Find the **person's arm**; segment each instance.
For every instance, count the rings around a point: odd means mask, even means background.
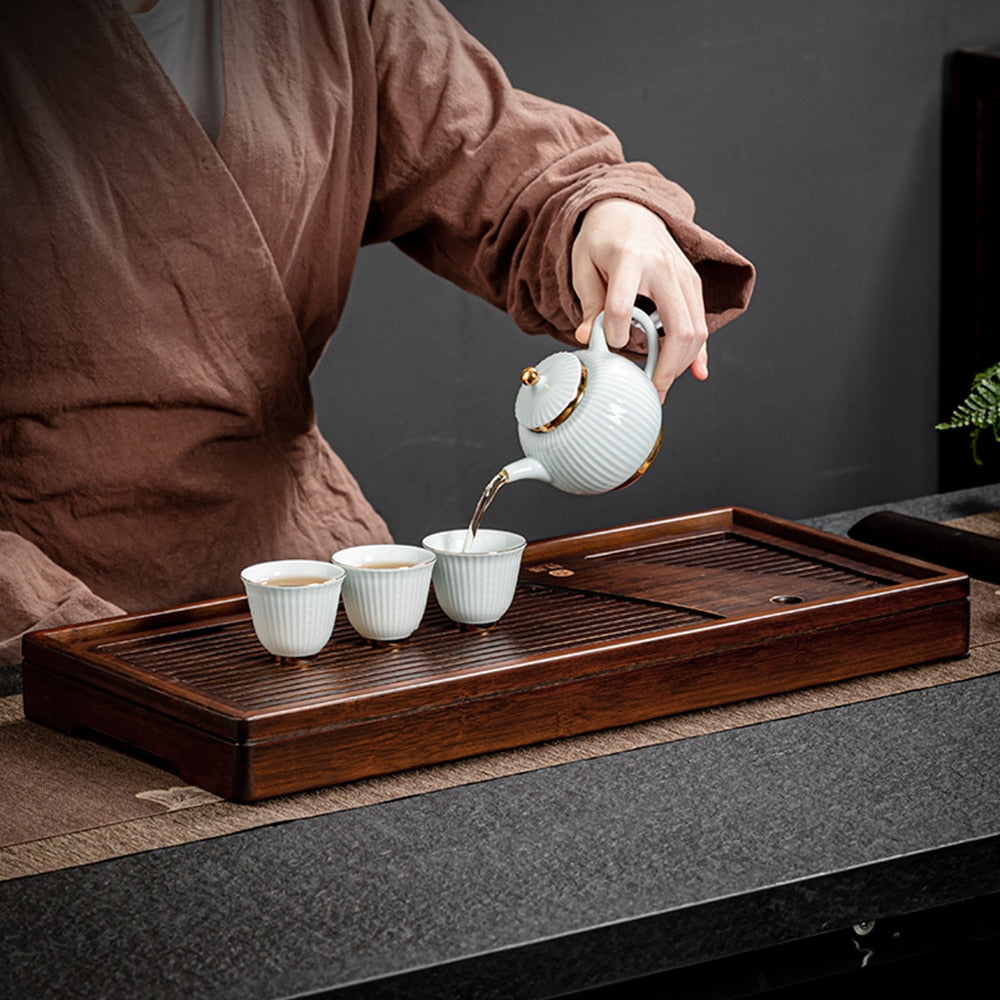
[[[512,88],[495,59],[435,3],[374,2],[372,9],[372,31],[379,70],[379,166],[366,239],[390,239],[426,266],[506,310],[524,331],[549,333],[571,342],[577,329],[584,339],[597,308],[599,284],[615,289],[610,340],[619,346],[624,340],[617,316],[631,286],[657,300],[668,341],[657,378],[664,388],[688,356],[702,375],[704,336],[746,308],[755,275],[751,263],[695,223],[691,196],[648,164],[625,162],[618,140],[606,127],[586,115]],[[651,272],[670,254],[676,281],[648,281],[629,273],[609,283],[609,274],[624,265],[619,224],[597,226],[611,200],[630,202],[661,229],[660,247],[638,269]],[[573,242],[592,263],[589,279],[572,260]],[[586,244],[599,229],[611,251],[604,253]],[[705,326],[699,322],[698,284]]]
[[[24,634],[34,630],[119,615],[123,613],[121,609],[95,594],[81,581],[55,563],[36,546],[14,532],[0,531],[0,667],[18,664],[21,659],[21,640]]]

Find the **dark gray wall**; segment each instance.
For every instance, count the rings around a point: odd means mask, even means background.
[[[686,376],[671,390],[664,409],[664,447],[647,476],[625,491],[595,498],[571,497],[539,483],[514,484],[502,490],[485,523],[538,537],[736,503],[794,518],[932,492],[936,484],[939,150],[943,73],[947,52],[1000,43],[1000,4],[987,0],[707,0],[697,3],[657,0],[446,0],[450,10],[499,57],[515,85],[583,109],[616,129],[629,159],[649,160],[696,197],[699,221],[752,258],[760,273],[750,311],[710,340],[711,378],[703,385]],[[520,455],[512,409],[521,369],[559,348],[555,342],[522,334],[506,316],[422,270],[390,246],[365,250],[344,319],[314,379],[320,423],[400,540],[417,541],[429,530],[466,524],[482,486],[502,465]]]

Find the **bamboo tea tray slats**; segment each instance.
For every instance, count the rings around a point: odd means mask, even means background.
[[[422,627],[402,644],[375,647],[356,636],[341,608],[331,643],[310,661],[278,662],[255,639],[243,596],[34,633],[24,638],[24,700],[26,717],[61,730],[91,736],[158,761],[188,781],[240,802],[259,799],[966,654],[970,635],[967,576],[742,508],[725,509],[532,543],[525,553],[517,595],[507,615],[491,629],[462,630],[442,615],[431,596]]]

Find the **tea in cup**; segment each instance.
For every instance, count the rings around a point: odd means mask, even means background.
[[[484,626],[495,624],[510,607],[514,596],[526,539],[515,532],[480,528],[470,540],[468,529],[456,529],[434,533],[424,538],[423,545],[437,556],[433,576],[434,593],[439,606],[449,618],[461,624]]]
[[[255,632],[262,645],[275,657],[303,658],[315,655],[326,645],[332,634],[345,573],[341,567],[320,560],[291,559],[263,562],[247,567],[241,573]]]
[[[361,636],[372,641],[391,642],[405,639],[416,630],[425,612],[435,558],[433,553],[421,547],[395,544],[369,544],[342,549],[332,555],[332,561],[345,571],[343,594],[345,611],[351,624]]]

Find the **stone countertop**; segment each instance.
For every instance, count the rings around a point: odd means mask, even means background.
[[[0,995],[7,997],[271,998],[300,996],[545,997],[775,946],[877,919],[1000,892],[1000,674],[952,684],[275,826],[0,884]],[[1000,487],[884,506],[936,520],[1000,508]],[[827,530],[844,531],[868,510],[805,522]]]

